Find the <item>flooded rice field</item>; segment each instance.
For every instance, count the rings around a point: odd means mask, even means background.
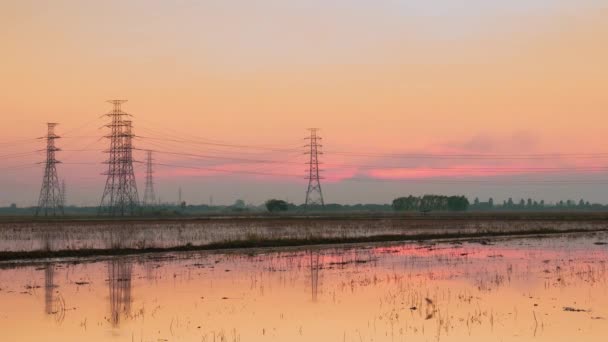
[[[21,341],[530,341],[605,341],[608,334],[608,233],[600,232],[536,238],[500,239],[419,244],[413,243],[219,252],[170,253],[83,260],[58,260],[46,263],[0,265],[0,333],[2,340]]]
[[[507,233],[527,232],[537,230],[595,230],[608,228],[608,221],[604,220],[593,221],[537,220],[497,220],[479,219],[457,220],[438,220],[386,218],[374,219],[258,219],[228,219],[163,221],[157,220],[128,222],[114,221],[104,222],[100,221],[26,222],[0,222],[0,252],[65,251],[74,251],[92,249],[128,249],[169,248],[181,246],[204,246],[242,241],[328,239],[343,239],[391,235],[399,236],[462,234]]]

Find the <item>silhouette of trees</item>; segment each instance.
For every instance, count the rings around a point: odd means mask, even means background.
[[[268,211],[271,212],[278,212],[285,211],[289,210],[289,205],[286,201],[274,199],[273,199],[266,201],[265,205]]]
[[[416,197],[409,195],[411,196],[397,198],[393,200],[392,205],[393,209],[397,211],[419,211],[423,212],[434,211],[466,211],[469,206],[469,200],[464,196],[453,196],[431,195],[425,195],[421,197]]]

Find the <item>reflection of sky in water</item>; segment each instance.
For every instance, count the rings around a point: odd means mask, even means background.
[[[279,252],[250,253],[246,252],[148,255],[139,257],[117,258],[85,263],[59,263],[3,269],[0,273],[0,328],[4,337],[25,341],[103,340],[130,341],[188,340],[227,341],[338,341],[465,340],[469,341],[514,340],[565,341],[574,335],[585,341],[602,341],[608,332],[608,303],[606,262],[608,247],[594,242],[608,241],[608,234],[603,233],[581,237],[507,240],[489,243],[449,243],[422,245],[395,245],[337,248],[283,250]],[[584,310],[580,312],[564,311],[563,307]]]

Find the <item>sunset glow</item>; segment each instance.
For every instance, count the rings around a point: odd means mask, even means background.
[[[497,2],[477,1],[319,1],[178,1],[61,1],[3,1],[0,5],[0,34],[4,52],[0,54],[2,133],[0,148],[1,187],[10,194],[0,204],[7,205],[11,197],[21,204],[31,204],[38,190],[42,170],[33,164],[43,160],[44,141],[34,139],[45,134],[45,122],[59,122],[60,177],[67,179],[76,203],[96,204],[104,182],[104,150],[108,148],[104,114],[112,108],[104,100],[115,98],[129,99],[123,108],[134,116],[135,158],[143,162],[145,149],[184,153],[190,156],[158,153],[155,157],[161,165],[156,169],[160,192],[172,199],[179,184],[189,201],[201,201],[214,194],[219,202],[230,203],[240,196],[258,204],[280,188],[295,200],[302,201],[305,171],[304,140],[308,127],[320,127],[325,153],[322,158],[331,201],[348,202],[352,196],[338,186],[356,190],[373,187],[369,202],[389,201],[395,193],[379,189],[378,184],[350,180],[491,179],[605,179],[605,143],[608,72],[608,9],[604,1],[554,1],[544,0]],[[598,190],[580,185],[542,193],[553,200],[571,194],[599,200]],[[446,191],[486,196],[485,187],[450,185]],[[529,195],[503,188],[494,192],[503,197]],[[441,155],[432,158],[394,157],[395,154]],[[421,184],[412,191],[423,193],[434,189]],[[143,168],[137,165],[138,182],[142,182]],[[409,183],[396,183],[392,187],[409,188]],[[220,183],[229,189],[220,194]],[[451,154],[470,156],[445,158]]]

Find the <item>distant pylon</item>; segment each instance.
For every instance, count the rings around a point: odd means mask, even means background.
[[[61,183],[61,204],[64,209],[66,206],[67,199],[66,196],[66,183],[64,178]]]
[[[132,147],[132,139],[134,136],[132,132],[132,123],[124,118],[131,115],[121,111],[121,104],[127,100],[110,100],[114,107],[110,113],[106,114],[111,120],[110,124],[106,125],[111,129],[110,135],[106,136],[110,141],[110,149],[106,152],[110,155],[107,161],[108,167],[106,185],[102,196],[99,213],[113,216],[135,215],[139,201],[133,166]]]
[[[55,157],[55,152],[61,150],[55,146],[55,140],[61,138],[54,133],[54,128],[59,124],[55,123],[47,123],[47,134],[45,138],[47,143],[46,152],[45,170],[37,208],[36,209],[36,216],[41,215],[47,216],[50,215],[64,214],[61,198],[61,191],[56,168],[56,164],[61,163]]]
[[[305,153],[310,156],[308,164],[309,166],[307,179],[309,180],[306,194],[305,207],[319,205],[324,206],[324,201],[321,186],[320,179],[323,179],[320,176],[319,162],[318,155],[323,153],[319,150],[322,146],[320,143],[321,138],[317,134],[318,128],[310,128],[310,137],[305,138],[310,140],[308,145],[305,145],[310,148]]]
[[[153,179],[153,171],[152,162],[153,160],[152,155],[152,151],[147,151],[146,166],[146,179],[144,195],[143,202],[144,206],[154,206],[156,202],[155,195]]]

